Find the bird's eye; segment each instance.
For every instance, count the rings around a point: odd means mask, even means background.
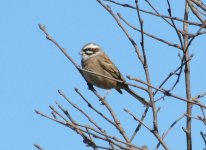
[[[85,51],[91,51],[91,48],[87,48],[85,49],[83,50]]]

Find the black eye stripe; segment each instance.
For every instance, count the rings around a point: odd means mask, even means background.
[[[92,51],[91,48],[87,48],[82,50],[86,52],[87,51]]]

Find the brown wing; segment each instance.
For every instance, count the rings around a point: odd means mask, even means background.
[[[100,64],[101,64],[102,68],[103,68],[107,71],[110,72],[111,75],[116,79],[125,81],[125,80],[118,69],[109,58],[106,54],[105,54],[103,58],[105,60],[102,60]]]

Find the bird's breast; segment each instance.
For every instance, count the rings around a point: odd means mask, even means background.
[[[85,71],[83,71],[83,74],[86,80],[91,84],[101,88],[106,89],[116,88],[117,86],[117,82],[115,81],[102,76],[94,74],[95,73],[99,74],[106,76],[110,78],[113,78],[112,75],[102,68],[98,61],[94,59],[87,61],[82,64],[82,66],[83,68],[92,72],[94,72],[94,73],[90,73]]]

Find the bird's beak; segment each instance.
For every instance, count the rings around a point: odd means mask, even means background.
[[[80,51],[79,54],[82,55],[85,53],[82,51]]]

